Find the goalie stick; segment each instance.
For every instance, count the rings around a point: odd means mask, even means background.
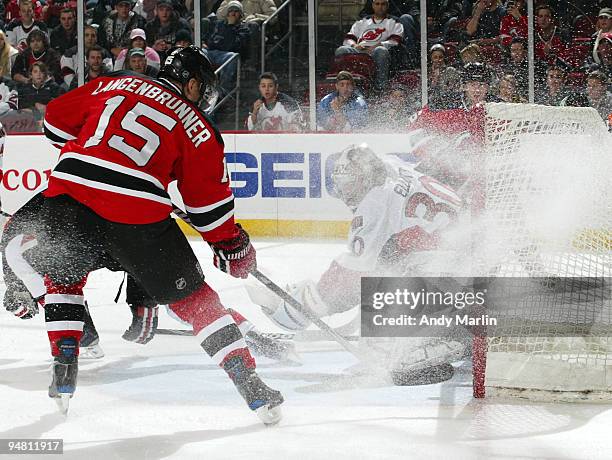
[[[325,338],[321,333],[321,331],[315,330],[308,330],[295,333],[276,333],[272,332],[268,333],[259,333],[262,337],[277,340],[304,341],[306,342],[320,340]],[[158,328],[156,330],[156,334],[164,335],[185,336],[193,336],[192,330],[184,329],[174,329]],[[360,339],[358,336],[343,336],[344,340],[353,341]],[[314,334],[303,334],[305,333],[316,333]],[[315,339],[310,338],[311,336],[316,337]]]

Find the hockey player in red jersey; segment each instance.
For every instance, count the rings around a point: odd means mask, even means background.
[[[49,389],[49,397],[61,399],[64,408],[75,390],[83,312],[83,287],[87,275],[101,254],[107,254],[115,260],[160,304],[167,304],[178,317],[191,324],[204,349],[228,374],[251,409],[256,411],[266,424],[280,420],[278,407],[283,401],[282,394],[266,386],[255,372],[255,362],[235,321],[221,303],[217,294],[205,282],[202,270],[185,237],[169,215],[172,209],[166,186],[176,179],[190,219],[213,249],[215,266],[234,276],[245,278],[256,265],[256,256],[248,235],[233,219],[234,200],[230,187],[220,134],[198,107],[204,99],[210,99],[214,93],[214,73],[208,60],[199,48],[191,46],[170,51],[156,81],[131,73],[116,73],[95,80],[54,100],[48,105],[44,123],[45,135],[63,149],[49,180],[38,237],[47,290],[45,316],[54,364],[53,380]]]
[[[307,280],[288,286],[288,292],[318,315],[324,317],[352,309],[360,304],[360,278],[366,276],[427,276],[426,265],[438,263],[434,253],[439,247],[444,233],[456,220],[463,205],[461,198],[449,187],[426,175],[419,172],[412,166],[399,161],[385,161],[365,145],[357,146],[353,145],[343,150],[335,163],[332,178],[335,190],[342,201],[352,210],[353,216],[348,236],[348,248],[334,260],[317,282]],[[255,287],[248,287],[252,298],[275,323],[288,330],[302,330],[310,325],[310,321],[281,299]],[[392,374],[401,367],[407,356],[399,354],[387,363]],[[452,369],[447,364],[445,374],[452,374]]]

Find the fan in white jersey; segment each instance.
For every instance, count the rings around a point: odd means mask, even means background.
[[[332,176],[335,190],[344,203],[352,209],[353,216],[348,237],[348,250],[335,258],[331,265],[316,283],[311,280],[306,280],[287,287],[289,293],[322,317],[346,311],[360,305],[360,277],[365,276],[393,276],[419,275],[424,276],[423,266],[427,264],[438,247],[443,233],[456,219],[462,207],[462,201],[455,191],[434,179],[418,172],[408,164],[400,162],[400,166],[384,161],[365,145],[349,147],[342,152],[335,164]],[[264,298],[257,295],[257,301],[269,317],[278,325],[292,331],[305,329],[311,322],[289,305],[275,297]],[[395,356],[389,366],[396,369],[406,360],[406,356]]]
[[[388,0],[373,0],[372,5],[374,15],[366,17],[354,23],[341,46],[334,51],[336,56],[347,54],[367,53],[371,56],[376,66],[374,86],[378,92],[384,90],[387,84],[391,57],[390,50],[396,47],[401,43],[404,31],[403,26],[398,20],[388,14],[389,4]]]
[[[299,105],[294,99],[283,93],[279,92],[279,85],[277,76],[273,73],[267,72],[261,75],[259,79],[259,86],[260,98],[255,101],[251,112],[248,117],[247,124],[249,131],[289,131],[298,132],[303,130],[304,122],[302,114]]]

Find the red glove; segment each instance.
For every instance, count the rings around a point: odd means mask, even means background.
[[[236,224],[239,234],[234,238],[213,243],[209,243],[214,254],[213,261],[215,266],[222,271],[231,275],[237,278],[247,278],[249,273],[257,267],[256,260],[256,252],[250,242],[249,235],[242,228],[239,224]]]

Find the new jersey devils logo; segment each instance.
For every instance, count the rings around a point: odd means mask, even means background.
[[[378,40],[385,30],[384,28],[377,28],[375,29],[366,31],[362,36],[360,41],[364,41],[373,42]]]

